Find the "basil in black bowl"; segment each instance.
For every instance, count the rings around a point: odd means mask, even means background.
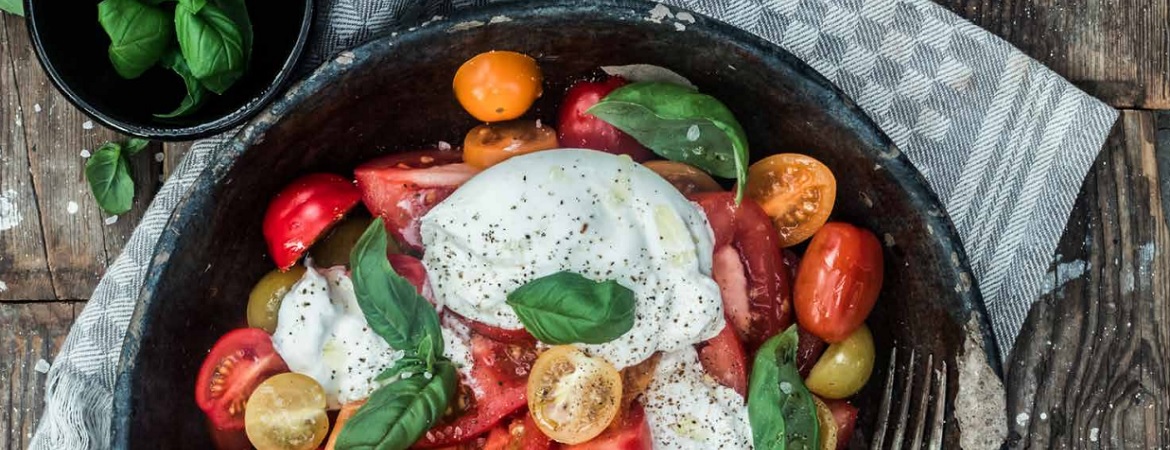
[[[159,140],[188,140],[225,131],[252,117],[278,95],[289,80],[304,49],[312,19],[313,5],[311,0],[287,3],[253,0],[112,0],[63,4],[48,0],[25,0],[28,27],[38,60],[56,87],[72,103],[102,124],[127,134]]]

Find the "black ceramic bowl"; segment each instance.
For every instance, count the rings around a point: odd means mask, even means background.
[[[25,0],[25,9],[30,36],[39,61],[53,83],[67,99],[91,117],[109,127],[124,133],[158,140],[188,140],[223,132],[251,118],[281,93],[290,80],[308,37],[313,14],[313,0],[284,2],[253,0],[246,2],[254,32],[253,52],[249,68],[241,78],[222,95],[207,94],[209,98],[198,112],[181,118],[159,119],[152,114],[174,111],[186,94],[185,86],[177,74],[157,66],[133,80],[124,79],[115,72],[106,54],[110,41],[98,23],[96,1],[61,2],[52,0]]]
[[[981,301],[952,225],[917,171],[861,111],[829,83],[791,55],[747,33],[701,17],[678,32],[673,23],[647,21],[654,3],[609,0],[584,6],[531,3],[477,11],[372,42],[336,57],[276,102],[211,159],[209,168],[172,217],[159,244],[125,345],[116,394],[114,429],[116,447],[186,448],[205,447],[209,438],[191,394],[201,360],[220,335],[245,323],[244,307],[253,282],[272,268],[261,233],[262,215],[270,198],[295,177],[319,170],[347,174],[359,163],[378,155],[434,145],[439,139],[457,143],[476,122],[455,102],[449,83],[458,66],[472,55],[491,49],[517,50],[538,58],[548,83],[533,114],[550,123],[566,83],[603,65],[645,63],[673,68],[728,105],[747,131],[755,159],[782,151],[808,152],[835,170],[839,184],[835,218],[866,226],[883,239],[887,270],[881,300],[869,320],[879,349],[875,374],[857,400],[862,409],[855,446],[867,441],[872,432],[891,348],[897,346],[903,358],[913,350],[947,362],[947,448],[960,440],[955,404],[963,385],[959,360],[981,361],[986,378],[996,379],[1000,366]]]

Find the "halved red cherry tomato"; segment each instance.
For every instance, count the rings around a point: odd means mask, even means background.
[[[271,255],[278,268],[285,270],[294,265],[304,252],[334,224],[342,219],[348,211],[356,205],[362,195],[351,180],[335,174],[316,173],[304,176],[292,182],[273,198],[268,207],[263,222],[263,232]]]
[[[571,86],[563,98],[558,114],[558,123],[560,144],[566,147],[598,150],[616,154],[625,154],[640,162],[653,158],[653,154],[632,137],[586,111],[615,89],[626,84],[625,80],[619,77],[611,77],[602,82],[580,81]]]
[[[199,372],[195,389],[196,404],[207,414],[215,429],[224,430],[243,430],[245,406],[254,389],[268,377],[289,370],[283,359],[275,351],[270,337],[264,330],[257,328],[244,328],[230,331],[219,339],[204,361]]]
[[[620,419],[616,421],[600,435],[589,441],[580,444],[563,446],[562,450],[649,450],[653,448],[653,442],[650,428],[643,407],[640,403],[634,402],[628,411],[621,414]]]
[[[823,401],[830,410],[837,425],[837,441],[836,450],[842,450],[847,448],[854,431],[859,410],[846,400],[842,400],[824,399]]]
[[[780,245],[786,247],[795,245],[809,238],[828,220],[834,205],[836,194],[836,180],[830,169],[819,161],[807,155],[789,153],[773,155],[756,162],[748,169],[747,195],[757,201],[774,221]]]
[[[823,340],[802,328],[798,327],[798,341],[797,358],[798,370],[802,378],[807,378],[812,368],[817,362],[827,346]]]
[[[419,294],[424,296],[433,303],[427,284],[427,276],[426,269],[420,260],[411,256],[402,254],[388,254],[387,256],[391,266],[397,274],[405,278],[415,287]]]
[[[496,426],[489,435],[483,450],[548,450],[552,448],[552,442],[550,438],[542,433],[530,414],[525,413],[522,417],[515,419],[507,426]]]
[[[534,344],[535,339],[527,330],[523,328],[512,330],[497,327],[463,317],[453,312],[449,312],[452,314],[476,333],[505,344],[530,345]]]
[[[474,440],[490,430],[502,420],[527,405],[527,376],[536,357],[534,345],[507,345],[473,333],[471,337],[471,348],[473,363],[471,377],[481,393],[469,400],[469,404],[456,418],[444,420],[432,427],[414,447],[429,449],[455,445]]]
[[[721,384],[736,391],[742,396],[746,396],[747,390],[747,357],[734,329],[729,323],[720,333],[713,338],[697,345],[699,349],[699,359],[705,371]]]
[[[419,227],[419,219],[435,205],[443,200],[479,171],[461,162],[461,152],[453,151],[426,150],[388,155],[365,163],[355,169],[355,177],[362,201],[371,213],[384,219],[387,230],[398,242],[405,244],[417,251],[423,250]]]
[[[788,273],[784,268],[775,233],[771,221],[759,206],[747,198],[737,206],[733,192],[698,193],[690,197],[703,208],[713,230],[715,239],[715,252],[713,264],[713,277],[720,286],[728,321],[734,326],[746,349],[751,352],[770,337],[782,331],[791,324],[791,281]]]
[[[876,236],[867,230],[843,222],[831,222],[822,227],[813,237],[803,257],[795,285],[794,304],[798,321],[803,328],[831,344],[844,340],[860,327],[873,308],[881,289],[884,273],[882,249]]]

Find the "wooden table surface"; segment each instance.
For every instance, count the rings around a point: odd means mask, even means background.
[[[1025,330],[1007,363],[1009,447],[1170,448],[1170,233],[1167,216],[1170,211],[1170,0],[935,0],[1019,47],[1085,90],[1124,111],[1085,182],[1051,266],[1051,289],[1032,307]],[[36,62],[22,18],[3,14],[0,20],[0,206],[3,217],[21,217],[16,224],[0,221],[0,450],[25,448],[41,412],[44,376],[36,363],[52,358],[106,267],[118,254],[152,195],[189,146],[185,144],[156,145],[135,157],[136,207],[116,220],[102,215],[89,194],[83,173],[84,153],[117,135],[90,121],[54,90]]]

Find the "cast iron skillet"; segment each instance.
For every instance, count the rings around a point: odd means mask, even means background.
[[[552,124],[556,105],[567,83],[601,65],[647,63],[673,68],[728,105],[748,132],[754,160],[781,151],[808,152],[831,167],[840,183],[834,217],[871,228],[885,242],[886,274],[881,300],[869,320],[879,349],[875,373],[860,399],[862,414],[854,444],[868,441],[891,346],[931,353],[949,361],[947,444],[956,444],[960,433],[952,417],[958,374],[954,362],[966,343],[986,358],[998,375],[999,361],[980,298],[953,227],[919,173],[862,112],[826,80],[791,55],[747,33],[701,16],[678,32],[674,23],[647,20],[654,3],[609,0],[584,6],[532,3],[478,10],[375,41],[336,56],[254,120],[212,158],[211,165],[171,218],[158,247],[122,352],[122,372],[116,386],[114,447],[205,448],[210,445],[204,417],[192,399],[196,374],[202,360],[218,337],[234,327],[244,326],[246,297],[255,280],[272,268],[261,234],[262,217],[270,197],[296,176],[321,170],[351,175],[353,166],[376,155],[434,145],[439,139],[457,143],[475,123],[454,101],[449,82],[460,64],[474,54],[491,49],[516,50],[537,57],[546,77],[545,94],[534,112]]]

